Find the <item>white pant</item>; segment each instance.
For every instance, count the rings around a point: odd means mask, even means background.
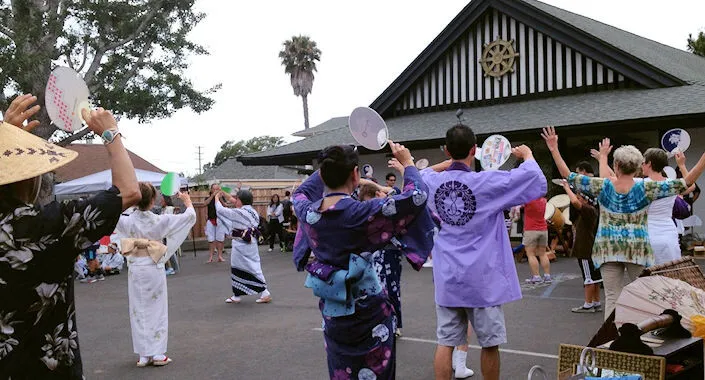
[[[605,294],[605,304],[604,319],[606,320],[615,309],[617,300],[619,297],[623,288],[630,283],[637,279],[645,267],[643,266],[631,263],[617,262],[609,262],[601,265],[600,270],[603,281]],[[626,284],[624,277],[625,269],[628,277],[628,281]]]

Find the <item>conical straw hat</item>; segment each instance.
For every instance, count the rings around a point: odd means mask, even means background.
[[[78,156],[77,152],[60,147],[8,123],[3,122],[0,126],[0,185],[3,185],[29,179],[54,170],[70,162]]]

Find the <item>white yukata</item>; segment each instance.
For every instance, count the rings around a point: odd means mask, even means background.
[[[259,253],[257,237],[253,234],[250,242],[247,242],[233,233],[231,259],[231,278],[233,295],[237,297],[245,295],[255,295],[261,292],[263,297],[269,294],[267,290],[266,281],[262,271]],[[249,205],[245,205],[240,208],[226,208],[218,201],[216,201],[216,211],[220,220],[222,219],[230,231],[246,231],[250,229],[257,229],[259,222],[259,216],[255,209]]]
[[[654,254],[654,264],[657,265],[669,262],[681,258],[681,253],[677,225],[672,218],[674,205],[677,195],[655,200],[649,206],[647,216],[647,220],[650,243]],[[647,178],[643,181],[648,182],[652,180]]]
[[[127,257],[128,267],[128,290],[130,319],[134,352],[142,357],[149,357],[165,354],[167,350],[168,330],[168,303],[166,277],[164,264],[176,251],[188,235],[191,228],[196,223],[196,214],[194,208],[189,206],[183,214],[173,215],[157,215],[149,211],[135,211],[131,215],[120,217],[116,230],[121,238],[145,239],[161,243],[163,239],[167,239],[167,247],[166,252],[156,263],[152,257],[136,257],[132,255]]]

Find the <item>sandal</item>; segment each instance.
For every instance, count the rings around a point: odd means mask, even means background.
[[[152,360],[152,365],[157,366],[165,366],[173,361],[172,360],[172,359],[166,356],[164,360]]]
[[[267,297],[262,297],[256,300],[256,303],[260,304],[265,303],[270,303],[272,301],[272,297],[270,296],[265,296]]]
[[[136,364],[137,367],[139,368],[143,368],[153,363],[151,359],[147,359],[149,360],[145,362],[141,361],[138,361]]]
[[[222,258],[218,258],[217,262],[218,261],[219,262],[223,262],[226,261]]]
[[[229,304],[232,303],[233,303],[237,304],[241,302],[241,299],[238,298],[234,296],[232,296],[225,300],[225,302]]]
[[[205,263],[212,263],[215,262],[211,259],[210,259]]]

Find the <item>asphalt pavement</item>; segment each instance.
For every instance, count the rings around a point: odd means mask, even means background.
[[[317,300],[309,289],[303,288],[304,274],[294,270],[290,253],[271,252],[261,249],[263,270],[274,300],[271,304],[255,304],[255,297],[245,297],[240,305],[227,304],[223,301],[230,295],[229,255],[224,263],[205,263],[208,252],[185,252],[181,260],[181,273],[168,277],[169,307],[169,356],[175,361],[166,367],[136,368],[137,355],[133,354],[128,309],[126,272],[93,284],[76,284],[76,294],[79,338],[86,379],[237,379],[248,380],[271,379],[328,379]],[[550,378],[556,378],[558,348],[560,343],[587,344],[602,322],[602,314],[574,314],[569,309],[582,304],[582,283],[575,258],[559,258],[551,267],[556,280],[552,285],[522,286],[524,298],[504,307],[509,342],[501,348],[501,379],[524,380],[531,366],[539,364],[546,369]],[[402,276],[403,337],[398,341],[397,360],[397,380],[433,380],[432,362],[435,345],[435,316],[432,274],[429,268],[416,273],[405,263]],[[480,350],[475,345],[470,349],[469,364],[476,372],[475,378],[480,379]],[[516,264],[521,282],[528,276],[528,264]]]

